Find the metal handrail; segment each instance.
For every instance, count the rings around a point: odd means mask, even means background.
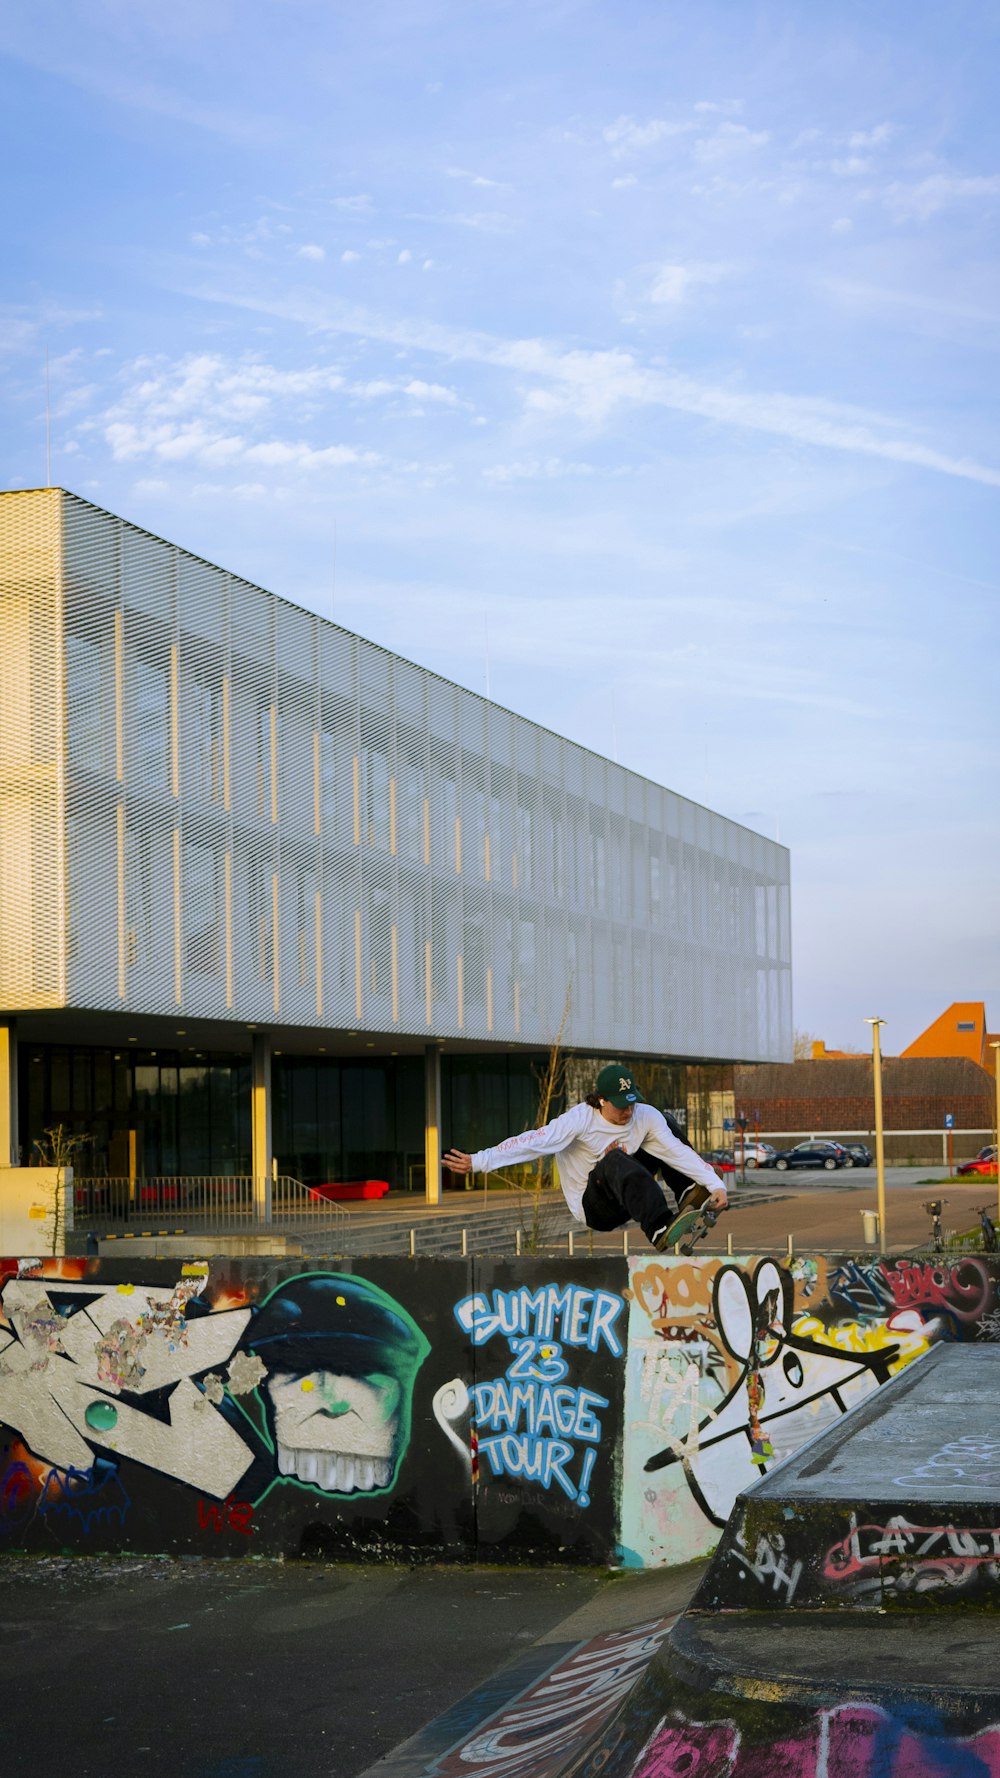
[[[297,1227],[348,1230],[351,1216],[341,1203],[328,1200],[292,1176],[280,1175],[270,1182],[243,1175],[185,1176],[75,1176],[73,1182],[74,1220],[78,1226],[121,1228],[157,1221],[204,1233]]]

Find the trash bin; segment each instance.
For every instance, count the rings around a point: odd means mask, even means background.
[[[879,1220],[877,1211],[865,1210],[861,1212],[863,1224],[863,1238],[866,1245],[873,1246],[878,1243],[879,1229]]]

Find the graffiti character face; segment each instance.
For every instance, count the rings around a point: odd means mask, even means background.
[[[416,1374],[430,1348],[426,1338],[406,1311],[384,1292],[361,1278],[313,1273],[278,1286],[260,1307],[247,1333],[245,1345],[266,1366],[267,1376],[261,1391],[280,1474],[328,1493],[349,1494],[381,1492],[392,1486],[410,1437],[412,1392]]]
[[[369,1492],[388,1487],[397,1451],[402,1387],[397,1378],[377,1372],[364,1379],[324,1370],[300,1376],[277,1372],[266,1382],[272,1408],[279,1473],[293,1475],[328,1492]]]

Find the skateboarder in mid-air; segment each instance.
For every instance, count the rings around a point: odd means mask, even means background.
[[[701,1234],[727,1204],[727,1193],[710,1165],[670,1129],[663,1115],[642,1099],[629,1068],[611,1063],[599,1073],[594,1093],[542,1128],[511,1137],[495,1146],[471,1154],[454,1148],[444,1157],[444,1166],[457,1174],[492,1171],[549,1156],[558,1157],[559,1182],[572,1216],[594,1230],[607,1231],[635,1220],[657,1251],[666,1252],[702,1224]],[[655,1175],[662,1168],[677,1192],[678,1206],[674,1213]]]

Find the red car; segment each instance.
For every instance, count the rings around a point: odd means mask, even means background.
[[[976,1158],[959,1165],[956,1169],[956,1176],[963,1177],[972,1175],[991,1176],[997,1175],[997,1150],[995,1145],[981,1149]]]
[[[717,1173],[722,1174],[734,1172],[736,1167],[733,1151],[729,1150],[714,1150],[708,1152],[703,1158],[710,1164]]]

